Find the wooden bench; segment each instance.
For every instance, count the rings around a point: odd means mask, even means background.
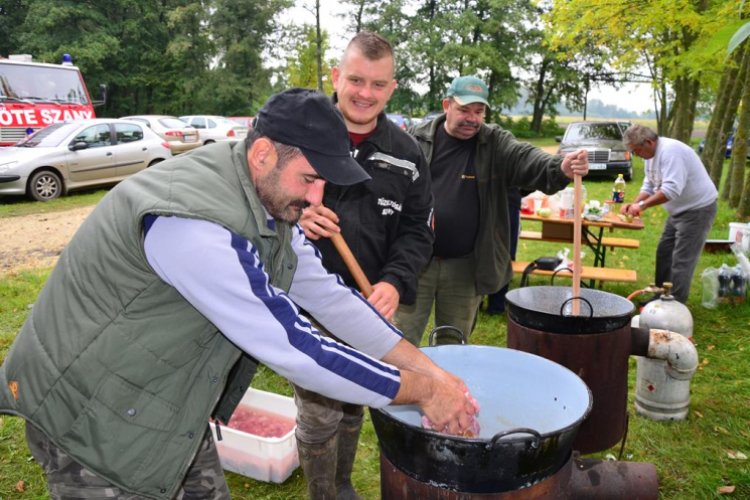
[[[640,246],[640,241],[636,239],[609,237],[602,237],[602,247],[634,249],[638,249]],[[535,231],[520,231],[520,239],[566,243],[571,243],[570,239],[547,238],[543,238],[541,232]],[[591,244],[596,246],[596,242],[591,238],[589,238]]]
[[[600,284],[611,281],[617,282],[634,283],[637,281],[637,272],[633,270],[596,267],[582,266],[582,271],[581,280],[591,280],[600,281]],[[522,274],[530,262],[512,261],[514,273]],[[553,275],[554,271],[541,270],[537,269],[529,273],[534,275],[549,276]],[[572,272],[561,271],[555,275],[555,279],[562,278],[572,278]]]

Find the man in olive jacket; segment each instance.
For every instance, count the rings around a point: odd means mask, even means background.
[[[444,115],[414,127],[409,131],[416,139],[430,165],[435,206],[435,240],[432,258],[420,274],[416,305],[402,306],[397,313],[395,324],[410,338],[422,335],[434,303],[435,307],[435,327],[449,325],[460,329],[468,339],[473,330],[482,296],[498,291],[512,279],[508,209],[506,187],[513,187],[554,193],[565,187],[575,175],[586,175],[588,171],[587,153],[583,151],[572,153],[563,158],[547,154],[527,143],[518,142],[509,132],[483,123],[489,91],[483,81],[473,76],[463,76],[454,79],[443,103]],[[439,344],[458,340],[444,335],[436,340]]]
[[[291,89],[269,98],[245,142],[215,144],[169,160],[127,179],[101,200],[63,252],[0,369],[0,411],[27,420],[27,442],[34,458],[45,470],[52,499],[82,498],[227,499],[229,495],[208,424],[209,415],[226,424],[261,362],[301,386],[339,400],[378,407],[404,403],[418,403],[431,419],[457,433],[468,427],[473,410],[460,380],[440,369],[410,344],[360,296],[323,268],[319,254],[296,223],[305,205],[320,205],[326,181],[348,184],[365,181],[369,177],[350,156],[344,119],[325,95],[305,89]],[[318,321],[352,348],[320,335],[299,309],[312,312]]]

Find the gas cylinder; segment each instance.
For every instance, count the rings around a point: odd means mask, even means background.
[[[675,378],[674,373],[667,371],[667,361],[637,356],[637,380],[635,402],[636,412],[653,420],[684,420],[688,414],[690,378]],[[672,283],[663,283],[664,292],[659,299],[651,302],[644,307],[638,320],[640,328],[666,330],[681,334],[692,341],[693,333],[693,318],[688,308],[673,297],[669,292],[672,287]]]

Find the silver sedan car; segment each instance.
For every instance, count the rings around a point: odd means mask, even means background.
[[[241,140],[246,137],[249,129],[248,127],[224,117],[211,115],[190,115],[188,116],[181,116],[180,119],[199,131],[201,142],[205,145],[216,142]]]
[[[166,141],[174,155],[197,148],[202,145],[200,135],[197,130],[181,120],[173,116],[163,115],[137,115],[124,117],[120,119],[132,121],[145,125]]]
[[[25,195],[33,200],[46,201],[59,197],[71,190],[113,184],[121,181],[131,175],[172,156],[170,149],[164,140],[147,128],[136,123],[114,119],[92,119],[57,123],[40,130],[12,146],[0,149],[0,195]]]

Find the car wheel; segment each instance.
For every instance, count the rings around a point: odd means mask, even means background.
[[[626,181],[631,181],[633,178],[633,168],[634,167],[630,166],[627,172],[623,176]]]
[[[154,159],[153,161],[148,164],[147,168],[157,164],[163,161],[163,159]]]
[[[216,142],[212,140],[208,140],[204,142],[204,146],[207,145],[215,143]]]
[[[30,199],[37,201],[48,201],[60,197],[63,191],[63,185],[59,176],[54,172],[47,170],[42,170],[34,174],[31,178],[28,185],[27,193]]]

